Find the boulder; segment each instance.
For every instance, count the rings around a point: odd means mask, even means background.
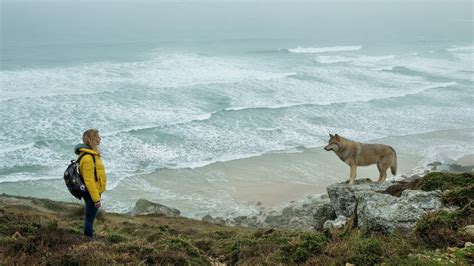
[[[358,226],[365,231],[375,231],[389,233],[398,229],[402,231],[411,231],[415,226],[417,221],[424,215],[429,212],[437,210],[442,208],[441,195],[441,191],[430,191],[406,190],[402,192],[401,197],[395,197],[387,194],[383,194],[373,191],[360,191],[355,193],[355,197],[358,203],[357,208]]]
[[[379,183],[372,182],[368,179],[356,180],[355,185],[349,185],[345,182],[331,185],[327,189],[331,204],[338,218],[326,221],[323,225],[324,228],[341,228],[347,219],[346,217],[355,217],[357,222],[357,226],[365,231],[375,231],[389,233],[395,230],[408,231],[412,230],[415,226],[417,221],[424,215],[429,212],[438,210],[444,207],[441,198],[441,191],[431,191],[427,192],[407,189],[398,194],[400,197],[393,196],[386,193],[387,189],[394,184],[389,182]]]
[[[171,217],[176,217],[180,216],[180,211],[176,209],[165,206],[161,204],[152,202],[144,199],[139,199],[136,203],[133,209],[130,213],[132,215],[137,215],[156,214]]]
[[[321,227],[325,220],[335,217],[331,215],[331,209],[334,216],[334,211],[333,211],[328,198],[321,195],[314,195],[312,196],[308,196],[301,201],[291,203],[281,209],[268,209],[262,208],[258,214],[253,216],[240,216],[229,220],[228,224],[236,226],[255,228],[275,228],[288,230],[311,231],[315,229],[315,218],[321,214],[321,218],[317,221],[317,225]]]
[[[265,225],[277,228],[306,231],[311,231],[315,229],[315,226],[321,227],[326,220],[332,218],[331,212],[334,213],[334,211],[329,203],[329,199],[321,196],[322,195],[316,195],[312,197],[308,197],[304,200],[299,202],[294,202],[283,209],[279,215],[268,215],[264,221]]]
[[[363,179],[357,180],[357,178],[354,185],[350,185],[346,182],[338,183],[331,185],[327,187],[327,191],[333,208],[337,216],[341,216],[350,217],[354,214],[356,207],[356,193],[359,193],[359,197],[363,197],[363,193],[375,191],[383,191],[393,184],[389,182],[379,183],[373,182],[369,179]]]
[[[474,225],[469,225],[467,226],[466,226],[460,229],[460,232],[464,234],[470,238],[470,239],[474,240]]]
[[[209,214],[205,216],[201,219],[201,220],[209,223],[225,225],[226,223],[225,219],[221,217],[218,217],[214,218],[210,215]]]
[[[318,230],[322,229],[325,222],[329,220],[333,220],[337,218],[336,211],[335,213],[334,209],[330,203],[328,203],[321,205],[316,211],[314,215],[313,222],[313,227],[317,230]]]
[[[334,228],[339,229],[344,227],[348,220],[348,218],[343,215],[339,215],[336,219],[332,220],[328,220],[324,222],[323,227],[323,229],[332,229]]]

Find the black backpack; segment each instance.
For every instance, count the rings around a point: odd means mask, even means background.
[[[70,193],[75,197],[79,199],[87,195],[88,191],[86,186],[84,180],[79,171],[79,164],[82,157],[88,154],[91,155],[94,163],[94,170],[95,180],[97,183],[97,173],[95,165],[95,158],[93,154],[88,153],[84,153],[76,160],[71,160],[71,162],[66,169],[64,173],[64,180],[67,187]]]

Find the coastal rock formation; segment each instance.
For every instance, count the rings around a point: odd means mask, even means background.
[[[210,215],[208,215],[204,216],[201,220],[209,223],[218,224],[222,224],[222,225],[226,224],[226,220],[221,217],[214,218]]]
[[[333,207],[330,203],[328,203],[321,205],[316,211],[313,220],[313,225],[314,229],[318,230],[322,229],[326,221],[336,219],[337,217],[336,213]],[[344,216],[339,216],[342,217]]]
[[[428,192],[413,190],[404,190],[399,198],[386,194],[382,194],[377,192],[371,191],[361,194],[356,194],[358,205],[357,212],[358,222],[358,226],[365,231],[371,231],[392,232],[398,229],[402,231],[411,231],[415,226],[417,221],[426,213],[437,210],[443,207],[441,200],[441,191],[428,191]]]
[[[311,231],[317,228],[321,228],[323,223],[328,219],[336,218],[334,211],[329,203],[327,196],[315,195],[307,198],[301,201],[288,203],[288,205],[281,209],[271,209],[261,208],[258,214],[251,216],[240,216],[228,219],[226,219],[219,217],[214,218],[209,215],[204,216],[202,220],[212,223],[219,224],[224,224],[235,226],[254,228],[271,228],[304,231]]]
[[[319,213],[321,216],[321,218],[326,217],[330,218],[331,217],[330,211],[328,211],[329,199],[327,198],[315,197],[305,201],[291,204],[286,207],[282,210],[281,214],[277,215],[270,215],[266,217],[265,222],[268,226],[275,228],[286,228],[294,230],[303,230],[307,231],[315,229],[315,226],[319,226],[320,221],[315,223],[315,218]]]
[[[425,214],[439,210],[454,211],[443,204],[450,204],[442,201],[443,196],[445,201],[447,194],[435,189],[441,189],[443,182],[459,184],[465,184],[468,177],[463,176],[455,177],[449,175],[443,176],[444,180],[434,173],[427,179],[416,175],[405,178],[399,182],[387,182],[381,183],[373,182],[369,179],[358,179],[354,185],[350,185],[346,182],[337,183],[327,187],[327,195],[314,195],[298,202],[292,202],[280,209],[270,209],[260,208],[259,213],[252,216],[242,216],[231,218],[214,218],[207,216],[202,219],[214,223],[254,228],[271,228],[303,231],[307,231],[336,228],[353,228],[357,227],[365,231],[374,231],[388,233],[398,230],[403,231],[412,231],[418,222]],[[431,191],[425,191],[419,190],[422,183],[426,186],[432,187]]]
[[[343,215],[339,215],[341,216],[338,216],[334,219],[330,220],[326,220],[323,225],[323,229],[330,229],[335,228],[339,229],[344,227],[347,222],[348,218]]]
[[[361,180],[356,180],[354,185],[349,185],[345,182],[339,183],[334,184],[327,187],[327,192],[329,196],[331,204],[334,209],[337,216],[351,217],[356,209],[357,198],[364,197],[364,194],[368,192],[379,191],[383,191],[393,184],[387,182],[381,183],[377,183],[373,182],[369,179],[359,179]]]
[[[180,216],[180,211],[176,209],[172,208],[170,208],[161,204],[152,202],[144,199],[139,199],[136,203],[133,209],[129,214],[132,215],[137,215],[156,214],[171,217],[176,217]]]
[[[382,193],[394,184],[387,182],[380,184],[366,179],[357,181],[355,185],[349,186],[346,182],[331,185],[327,188],[328,194],[331,200],[331,204],[337,215],[337,219],[333,220],[329,220],[324,223],[324,228],[341,228],[347,219],[346,217],[357,217],[357,226],[365,231],[375,231],[388,233],[396,230],[409,231],[413,229],[420,218],[427,213],[433,211],[443,208],[440,191],[434,191],[404,190],[399,197],[394,196]]]

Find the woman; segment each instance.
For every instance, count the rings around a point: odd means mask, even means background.
[[[104,165],[101,159],[99,146],[100,144],[101,138],[97,129],[88,129],[83,134],[83,143],[76,145],[75,152],[78,156],[85,154],[81,159],[79,169],[80,173],[83,178],[89,194],[84,195],[83,198],[85,202],[85,214],[84,233],[86,236],[93,237],[93,223],[97,213],[98,209],[101,205],[101,193],[105,191],[106,185],[106,177]]]

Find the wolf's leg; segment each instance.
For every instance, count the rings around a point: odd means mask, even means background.
[[[357,165],[353,164],[354,165],[350,165],[350,174],[349,185],[353,185],[355,181],[356,175]]]
[[[387,169],[386,167],[383,171],[382,181],[381,179],[380,183],[384,182],[387,176],[387,171],[386,173]]]
[[[378,182],[382,183],[383,182],[384,182],[387,176],[387,171],[389,167],[388,163],[385,159],[384,161],[378,162],[377,165],[379,172],[380,176]]]
[[[382,181],[383,177],[383,174],[381,162],[377,162],[377,166],[379,173],[379,177],[377,181],[378,182],[384,182]]]

